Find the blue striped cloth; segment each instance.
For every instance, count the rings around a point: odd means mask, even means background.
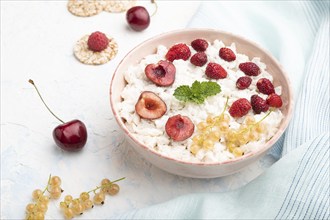
[[[284,65],[292,80],[295,93],[296,105],[293,118],[287,130],[268,154],[274,158],[281,158],[260,176],[245,186],[233,191],[218,193],[191,194],[176,198],[167,202],[124,214],[119,218],[128,219],[269,219],[330,219],[330,191],[330,169],[329,134],[330,128],[329,92],[330,88],[329,55],[329,14],[330,6],[329,1],[295,1],[287,2],[257,1],[253,2],[241,1],[220,1],[218,2],[204,2],[190,23],[189,27],[207,27],[225,30],[244,36],[257,42],[270,51]]]

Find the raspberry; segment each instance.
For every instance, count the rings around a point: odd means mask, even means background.
[[[267,104],[272,107],[279,108],[282,106],[282,100],[280,96],[274,93],[273,93],[269,95],[266,100]]]
[[[195,39],[195,40],[191,42],[191,45],[196,51],[201,52],[205,51],[206,50],[208,46],[208,42],[206,40],[202,39]]]
[[[221,48],[219,51],[219,56],[224,60],[230,62],[235,60],[236,58],[236,56],[233,51],[229,48]]]
[[[266,102],[266,100],[265,100],[259,96],[257,95],[252,95],[251,98],[251,103],[253,111],[257,114],[260,114],[262,112],[266,112],[269,108],[268,104]]]
[[[250,103],[247,99],[243,98],[239,98],[241,99],[236,100],[231,106],[229,110],[230,115],[233,117],[241,117],[247,114],[251,108],[251,104]]]
[[[209,78],[214,79],[222,79],[227,77],[227,73],[225,69],[219,64],[210,62],[207,66],[205,72],[205,73]]]
[[[245,73],[246,75],[251,76],[258,76],[260,73],[260,69],[255,63],[251,62],[247,62],[239,64],[239,69]]]
[[[93,33],[89,36],[87,44],[89,49],[95,52],[99,52],[107,48],[108,44],[109,44],[109,40],[104,33],[98,31]]]
[[[275,93],[274,88],[274,87],[271,81],[266,78],[262,78],[258,80],[256,86],[257,84],[257,87],[259,91],[260,92],[264,94],[270,95],[269,94]]]
[[[251,78],[247,76],[245,76],[238,78],[238,79],[236,83],[236,87],[241,90],[245,89],[249,87],[252,81],[252,79]]]
[[[198,52],[192,56],[190,60],[191,63],[196,66],[200,66],[200,67],[205,65],[207,62],[207,57],[205,53],[203,52]]]
[[[166,59],[172,62],[177,59],[181,59],[186,60],[190,58],[191,52],[189,48],[186,44],[182,43],[180,43],[175,45],[170,48],[166,55]]]

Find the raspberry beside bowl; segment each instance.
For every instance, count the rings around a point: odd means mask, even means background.
[[[293,99],[292,90],[289,81],[280,64],[267,52],[254,43],[241,37],[226,32],[209,29],[185,29],[162,34],[152,38],[142,43],[129,52],[120,63],[113,75],[110,87],[110,101],[112,110],[117,122],[125,134],[128,141],[133,147],[137,151],[147,160],[156,166],[171,173],[183,176],[198,178],[212,178],[224,176],[237,172],[248,165],[252,163],[265,154],[270,147],[277,141],[288,125],[292,115],[293,105]],[[203,38],[211,42],[218,38],[228,45],[234,42],[238,52],[248,55],[250,57],[260,57],[263,62],[266,63],[268,72],[273,76],[275,86],[282,85],[282,93],[283,105],[281,108],[284,118],[281,123],[277,132],[264,146],[255,152],[251,152],[241,157],[222,162],[188,162],[175,159],[160,154],[142,143],[131,134],[119,114],[117,104],[121,102],[121,93],[126,84],[124,77],[124,73],[129,66],[139,63],[141,59],[150,54],[154,53],[159,44],[169,47],[177,43],[188,43],[198,38]]]

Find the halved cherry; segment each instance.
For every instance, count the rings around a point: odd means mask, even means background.
[[[175,66],[170,62],[165,60],[161,60],[156,64],[151,64],[147,65],[145,69],[145,73],[148,79],[149,79],[154,83],[159,86],[169,86],[173,84],[174,83],[176,70]]]
[[[189,119],[189,117],[178,114],[169,118],[165,126],[166,133],[167,133],[169,137],[175,141],[181,141],[185,140],[190,137],[191,137],[194,131],[194,126],[193,122]]]
[[[147,119],[156,119],[161,117],[166,113],[167,109],[167,107],[164,101],[158,96],[154,93],[150,91],[146,91],[142,92],[135,106],[135,110],[138,115],[142,118]]]

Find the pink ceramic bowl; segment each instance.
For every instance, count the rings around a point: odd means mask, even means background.
[[[119,125],[125,134],[128,141],[136,151],[142,155],[147,160],[156,166],[171,173],[187,177],[202,178],[212,178],[224,176],[232,174],[238,171],[257,160],[266,153],[279,138],[287,127],[292,115],[293,105],[293,96],[291,86],[287,77],[281,66],[272,55],[254,43],[241,37],[226,32],[209,29],[186,29],[175,31],[159,35],[148,40],[142,43],[129,52],[120,63],[113,75],[110,88],[110,100],[113,113]],[[117,104],[121,102],[121,93],[126,84],[124,77],[124,73],[129,66],[139,63],[141,59],[147,55],[155,53],[158,45],[164,45],[169,47],[176,43],[183,42],[189,44],[193,40],[199,38],[203,38],[211,42],[218,39],[222,40],[227,46],[234,42],[236,44],[237,52],[245,54],[250,57],[260,57],[262,62],[266,63],[268,72],[273,75],[275,86],[282,85],[282,93],[283,105],[281,109],[284,116],[277,133],[260,150],[250,153],[238,158],[222,162],[204,163],[195,163],[182,161],[162,155],[144,145],[132,135],[126,127],[123,120],[119,115]]]

